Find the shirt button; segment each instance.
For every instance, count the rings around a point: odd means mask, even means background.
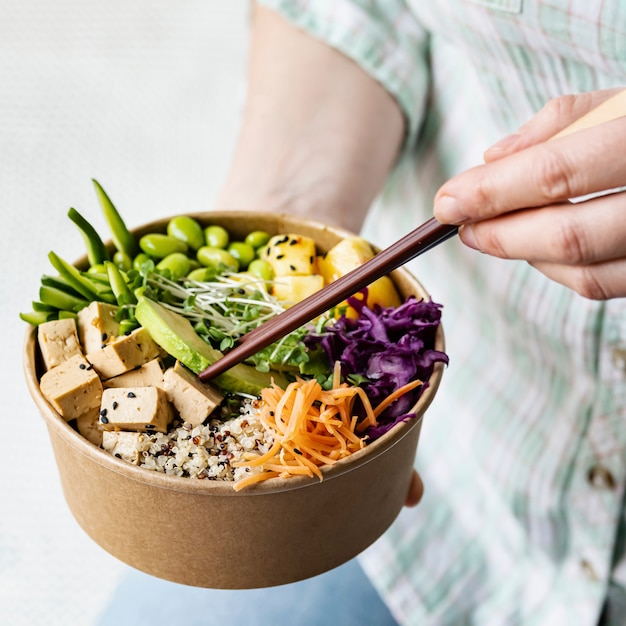
[[[624,372],[626,372],[626,349],[622,348],[615,348],[612,353],[612,358],[614,366]]]
[[[599,579],[595,570],[591,564],[588,560],[583,558],[580,562],[580,566],[585,576],[590,580],[594,581],[598,581]]]
[[[601,465],[598,464],[591,467],[588,472],[587,477],[590,484],[594,487],[602,489],[608,489],[613,490],[616,486],[615,480],[611,472]]]

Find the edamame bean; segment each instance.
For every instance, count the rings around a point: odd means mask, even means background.
[[[194,281],[201,282],[208,282],[214,280],[216,276],[216,272],[215,268],[211,267],[201,267],[193,270],[188,273],[187,278]]]
[[[186,254],[179,252],[175,252],[170,254],[161,260],[156,266],[157,270],[169,270],[171,278],[174,280],[188,274],[190,270],[190,261]]]
[[[116,251],[113,257],[113,263],[120,269],[127,271],[132,268],[132,261],[129,255],[122,251]]]
[[[237,272],[239,269],[239,262],[228,252],[224,249],[210,246],[202,246],[197,253],[197,258],[200,263],[207,267],[224,268],[225,271]]]
[[[274,271],[270,263],[264,260],[260,259],[255,259],[249,263],[248,269],[251,273],[263,280],[269,281],[273,280],[274,276]]]
[[[87,274],[91,275],[96,274],[104,274],[106,273],[106,269],[104,265],[105,264],[100,263],[98,264],[92,265],[88,268],[87,273]]]
[[[155,258],[161,259],[175,252],[187,253],[188,247],[186,243],[171,236],[159,233],[150,233],[140,238],[139,244],[142,251],[148,255]]]
[[[147,262],[151,261],[151,258],[147,254],[142,252],[135,257],[133,261],[133,268],[137,271],[141,271],[142,266]]]
[[[167,234],[186,243],[192,250],[197,250],[205,244],[205,237],[201,226],[195,219],[183,215],[172,218],[167,225]]]
[[[244,242],[251,246],[252,246],[255,250],[264,246],[269,242],[270,236],[267,232],[259,230],[250,232],[246,237]]]
[[[207,246],[217,248],[225,249],[228,245],[230,238],[228,231],[223,227],[216,225],[212,225],[205,228],[205,241]]]
[[[226,250],[239,262],[239,266],[241,270],[246,269],[250,263],[255,257],[255,249],[249,244],[237,241],[231,243]]]

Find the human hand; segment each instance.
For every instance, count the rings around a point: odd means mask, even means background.
[[[416,506],[420,501],[422,497],[424,489],[420,476],[414,469],[411,480],[405,503],[405,506],[410,507]]]
[[[515,134],[503,139],[485,152],[485,163],[456,176],[441,187],[435,198],[435,216],[444,223],[463,224],[458,235],[466,245],[497,257],[525,260],[548,277],[591,299],[600,300],[626,296],[626,191],[576,202],[569,199],[626,186],[626,116],[546,143],[549,138],[621,90],[607,90],[557,98],[551,101]]]

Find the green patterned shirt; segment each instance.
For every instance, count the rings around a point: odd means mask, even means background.
[[[443,308],[450,364],[437,396],[426,415],[416,462],[426,486],[425,498],[417,508],[405,510],[384,537],[362,555],[361,562],[398,621],[404,624],[592,626],[596,624],[608,594],[613,616],[605,623],[626,625],[626,581],[624,495],[626,476],[626,299],[592,302],[547,279],[524,262],[498,260],[467,249],[455,239],[413,262],[411,268]],[[409,123],[405,153],[369,214],[364,234],[379,245],[386,246],[432,215],[432,197],[439,184],[454,174],[480,162],[485,148],[526,121],[551,97],[626,84],[626,1],[607,0],[263,0],[293,22],[353,58],[395,96]]]

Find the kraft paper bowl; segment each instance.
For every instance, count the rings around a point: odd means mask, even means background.
[[[417,417],[399,425],[351,457],[323,470],[324,479],[297,477],[286,479],[275,478],[235,492],[231,483],[168,476],[130,464],[107,453],[86,440],[63,419],[42,396],[38,382],[43,371],[34,328],[28,328],[24,346],[24,368],[28,388],[47,426],[67,504],[81,527],[100,546],[125,563],[150,574],[174,582],[201,587],[239,589],[275,586],[315,576],[342,564],[368,547],[389,527],[403,507],[410,481],[423,416],[437,390],[444,367],[439,363],[414,409]],[[313,237],[323,252],[351,233],[315,222],[283,215],[248,212],[213,212],[193,215],[203,224],[221,224],[237,237],[259,228],[270,233],[295,232]],[[406,269],[398,269],[391,275],[402,296],[429,297],[422,285]],[[164,230],[169,217],[135,229],[135,235]],[[444,350],[444,338],[441,326],[437,332],[435,349]]]

